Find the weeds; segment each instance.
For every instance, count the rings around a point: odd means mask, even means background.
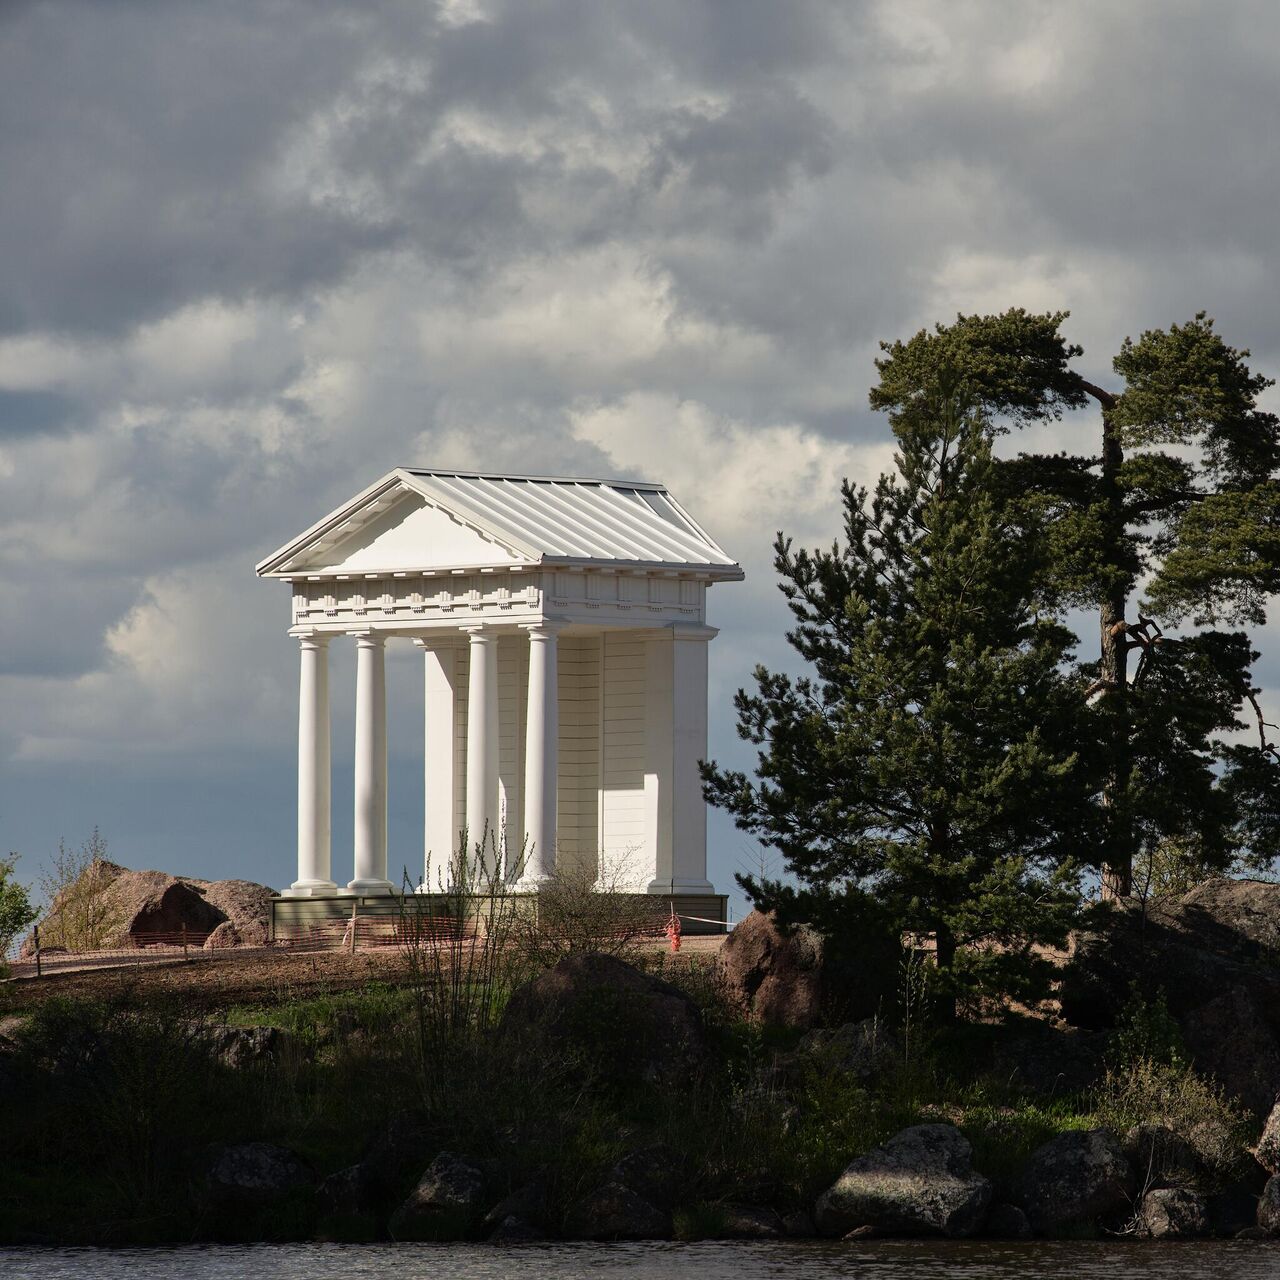
[[[1095,1111],[1097,1122],[1122,1134],[1141,1124],[1162,1127],[1185,1139],[1196,1153],[1212,1181],[1224,1184],[1243,1172],[1246,1162],[1246,1146],[1251,1134],[1248,1120],[1243,1111],[1217,1086],[1201,1078],[1181,1060],[1169,1063],[1149,1058],[1142,1058],[1109,1068],[1096,1096]]]

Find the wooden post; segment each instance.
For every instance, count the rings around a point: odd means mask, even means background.
[[[38,924],[33,926],[34,942],[34,949],[36,969],[36,975],[38,978],[42,976],[41,955],[40,937]]]
[[[354,956],[357,948],[357,935],[358,923],[357,919],[358,909],[358,900],[353,900],[352,908],[351,929],[351,951]]]
[[[189,959],[188,947],[187,926],[184,922],[181,927],[182,942],[184,961]]]

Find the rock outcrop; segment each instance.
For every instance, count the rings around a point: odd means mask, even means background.
[[[340,1217],[351,1217],[376,1211],[379,1206],[378,1190],[367,1167],[361,1162],[337,1171],[325,1178],[318,1188],[316,1195],[317,1202],[322,1211],[330,1215]]]
[[[1280,1073],[1280,884],[1218,878],[1206,882],[1181,895],[1157,898],[1144,905],[1131,899],[1113,905],[1102,927],[1077,939],[1074,955],[1064,971],[1061,987],[1061,1012],[1070,1023],[1087,1028],[1110,1028],[1131,1000],[1134,983],[1149,998],[1161,993],[1179,1025],[1196,1069],[1216,1079],[1256,1115],[1265,1115],[1275,1101]]]
[[[203,943],[203,949],[207,951],[215,951],[237,947],[243,945],[243,939],[237,927],[229,920],[224,920],[216,926]]]
[[[134,871],[104,860],[89,867],[79,879],[60,894],[40,924],[43,948],[49,950],[60,945],[70,950],[119,947],[145,943],[149,936],[181,934],[184,927],[198,942],[222,929],[220,945],[228,945],[233,938],[241,945],[262,945],[270,934],[272,888],[243,880],[211,881],[154,871]],[[34,946],[30,936],[23,944],[22,955],[31,955]]]
[[[480,1221],[484,1211],[485,1178],[480,1169],[466,1159],[445,1152],[438,1155],[391,1218],[388,1229],[395,1240],[446,1240],[462,1238]]]
[[[492,1243],[516,1243],[545,1238],[544,1226],[548,1213],[547,1189],[540,1181],[533,1181],[517,1188],[492,1207],[483,1219],[482,1226]]]
[[[1280,1174],[1280,1102],[1272,1107],[1267,1117],[1254,1151],[1255,1157],[1260,1165],[1271,1175]]]
[[[731,1204],[724,1206],[720,1237],[730,1239],[776,1239],[786,1234],[783,1220],[777,1212],[767,1207],[761,1207]]]
[[[1251,988],[1268,1014],[1280,1007],[1280,974],[1273,964],[1280,951],[1280,884],[1220,878],[1207,881],[1183,895],[1155,898],[1144,905],[1133,898],[1113,903],[1104,926],[1077,939],[1074,956],[1064,972],[1061,997],[1063,1015],[1074,1025],[1109,1028],[1127,1003],[1134,981],[1163,989],[1171,1011],[1179,1017],[1237,987]]]
[[[611,1181],[598,1187],[571,1205],[565,1217],[565,1231],[571,1238],[595,1241],[665,1239],[671,1235],[671,1222],[668,1214],[622,1183]]]
[[[201,892],[208,903],[218,911],[234,926],[240,937],[242,945],[255,946],[266,944],[270,936],[271,922],[271,900],[276,891],[265,885],[240,879],[210,880],[187,879],[185,882]]]
[[[1052,1235],[1094,1228],[1128,1213],[1134,1188],[1134,1174],[1118,1139],[1106,1129],[1064,1133],[1035,1149],[1016,1183],[1015,1198],[1038,1233]]]
[[[210,1024],[201,1028],[197,1038],[207,1046],[214,1058],[223,1065],[235,1069],[257,1066],[278,1060],[294,1046],[294,1038],[287,1032],[273,1026],[241,1026],[218,1024]]]
[[[1144,1194],[1139,1208],[1137,1221],[1139,1234],[1152,1239],[1189,1239],[1202,1237],[1210,1233],[1209,1216],[1203,1199],[1192,1191],[1182,1188],[1171,1187],[1152,1190]]]
[[[1256,1216],[1256,1225],[1271,1236],[1280,1235],[1280,1176],[1272,1176],[1268,1180],[1258,1201]]]
[[[700,1011],[688,995],[668,983],[644,973],[614,956],[574,952],[514,992],[499,1024],[504,1035],[582,1057],[608,1080],[635,1080],[672,1087],[686,1085],[708,1060],[709,1044]]]
[[[765,1025],[805,1029],[815,1026],[821,1018],[824,992],[823,971],[824,948],[821,936],[803,924],[783,933],[773,915],[754,910],[735,926],[720,950],[720,961],[726,989],[743,1011]]]
[[[1034,1234],[1027,1216],[1018,1206],[1006,1203],[1000,1203],[992,1206],[988,1213],[982,1232],[986,1238],[1005,1240],[1023,1240],[1031,1238]]]
[[[1250,986],[1236,986],[1183,1014],[1179,1021],[1185,1043],[1195,1066],[1201,1073],[1214,1079],[1256,1116],[1266,1115],[1274,1105],[1280,1085],[1280,1025]]]
[[[981,1226],[992,1197],[992,1183],[971,1168],[971,1145],[955,1127],[944,1124],[923,1124],[904,1129],[885,1144],[851,1161],[838,1180],[818,1200],[815,1213],[816,1228],[826,1236],[842,1236],[864,1226],[877,1234],[960,1237],[971,1235]]]
[[[761,1024],[805,1030],[821,1024],[854,1023],[881,1013],[895,998],[899,963],[902,957],[901,938],[871,929],[834,928],[829,937],[808,924],[781,926],[775,914],[754,910],[731,931],[720,951],[720,970],[726,992],[746,1015]]]
[[[293,1152],[286,1148],[266,1142],[250,1142],[217,1148],[213,1154],[204,1178],[204,1188],[210,1206],[219,1211],[258,1211],[314,1185],[314,1176],[310,1168]]]

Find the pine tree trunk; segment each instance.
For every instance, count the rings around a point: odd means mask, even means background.
[[[1107,767],[1103,798],[1107,819],[1102,864],[1102,897],[1111,899],[1129,896],[1132,890],[1133,836],[1125,795],[1130,767],[1130,738],[1125,620],[1128,591],[1122,582],[1109,588],[1100,608],[1101,676],[1108,688],[1104,701]],[[1110,405],[1103,405],[1102,494],[1108,507],[1105,562],[1118,571],[1125,522],[1118,476],[1124,457],[1118,428],[1111,420]]]

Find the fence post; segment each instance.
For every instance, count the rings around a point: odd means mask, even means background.
[[[188,945],[188,933],[187,926],[184,922],[181,927],[182,941],[184,960],[189,960]]]
[[[352,908],[351,929],[351,951],[354,956],[357,948],[358,906],[357,900],[353,900]]]
[[[41,953],[39,926],[37,924],[33,926],[36,975],[38,978],[42,976]]]

